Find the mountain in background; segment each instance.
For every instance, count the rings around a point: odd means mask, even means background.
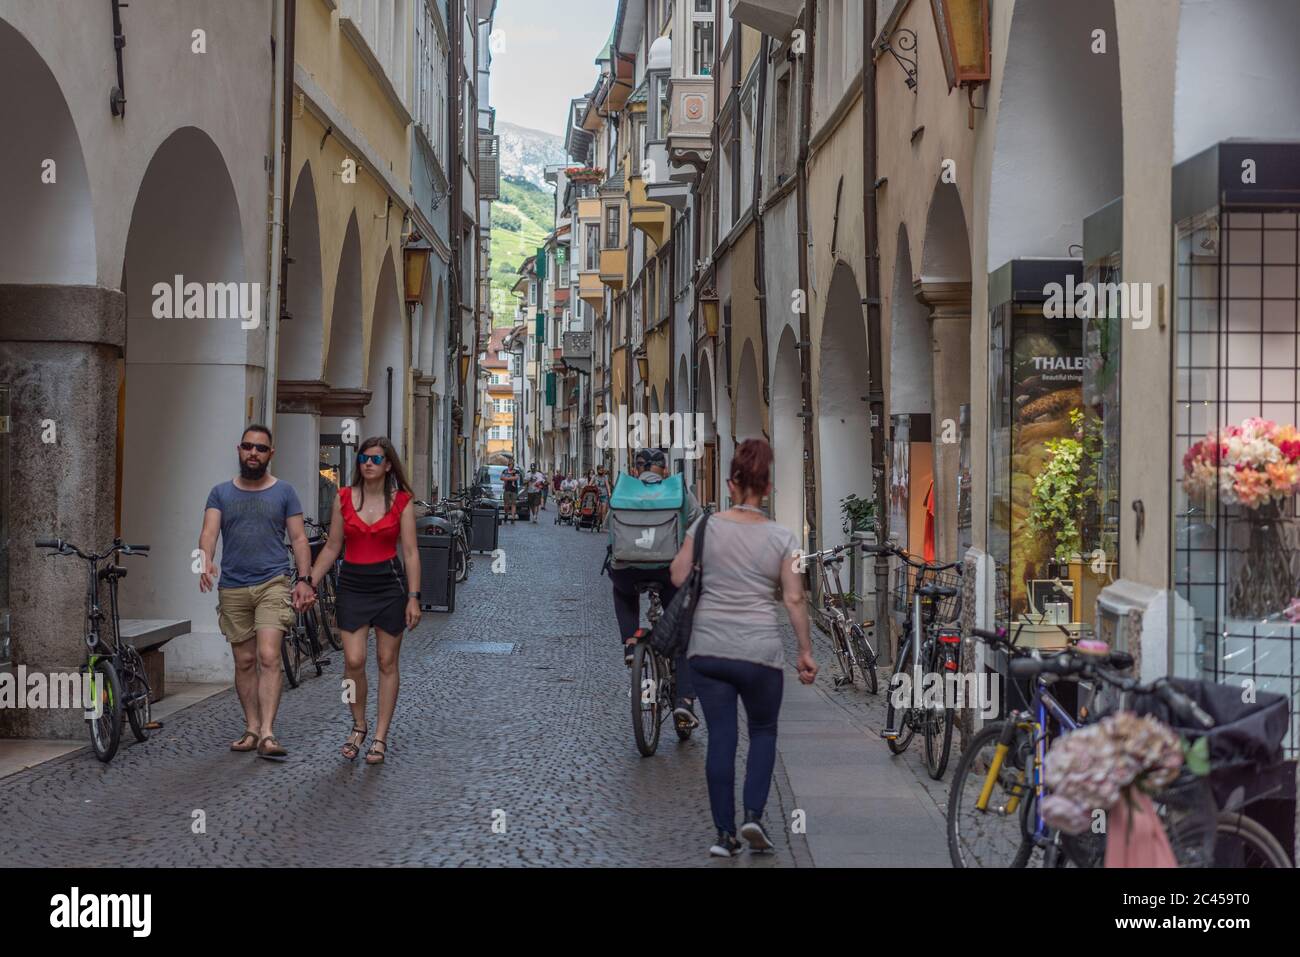
[[[491,277],[491,300],[495,327],[512,325],[517,299],[511,291],[518,278],[518,269],[526,258],[534,254],[554,227],[554,191],[548,186],[539,187],[527,178],[506,173],[503,169],[500,199],[493,202],[491,229],[492,254]]]
[[[545,188],[544,172],[547,165],[567,163],[562,136],[523,127],[498,119],[495,128],[500,137],[501,165],[502,174],[525,178],[540,188]]]

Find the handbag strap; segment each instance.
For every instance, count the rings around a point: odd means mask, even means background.
[[[701,586],[702,572],[702,558],[705,533],[710,515],[706,512],[700,522],[694,541],[692,566],[693,578],[692,587],[697,596]]]

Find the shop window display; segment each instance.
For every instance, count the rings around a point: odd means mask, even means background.
[[[1113,412],[1118,383],[1118,325],[1106,302],[1076,294],[1085,284],[1116,280],[1113,266],[1091,265],[1087,274],[1076,260],[1024,260],[1011,262],[990,277],[990,481],[988,540],[1006,595],[997,597],[1014,627],[1023,626],[1021,644],[1053,648],[1094,629],[1096,594],[1117,575],[1118,416]]]
[[[1270,188],[1257,195],[1244,188],[1224,189],[1206,198],[1209,208],[1194,210],[1194,191],[1185,189],[1176,228],[1174,434],[1173,671],[1178,674],[1285,694],[1292,700],[1292,725],[1284,746],[1293,757],[1300,739],[1296,707],[1300,704],[1300,547],[1296,500],[1300,485],[1300,391],[1296,382],[1300,358],[1300,182],[1287,189]],[[1222,144],[1176,168],[1175,182],[1195,182],[1194,172],[1231,183],[1240,167],[1239,151],[1247,150],[1259,165],[1288,159],[1294,171],[1300,157],[1295,145]]]

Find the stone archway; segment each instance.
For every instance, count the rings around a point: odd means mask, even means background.
[[[870,415],[864,398],[867,394],[867,340],[860,293],[854,273],[845,262],[837,263],[829,287],[819,343],[819,376],[817,397],[817,422],[820,505],[818,511],[821,534],[818,547],[827,547],[847,541],[842,529],[842,500],[850,494],[869,499],[873,494],[870,449]]]
[[[705,351],[699,352],[695,409],[701,417],[700,421],[703,426],[703,431],[700,437],[701,446],[700,450],[701,456],[696,465],[695,478],[696,494],[702,504],[714,503],[721,505],[718,472],[718,432],[716,419],[712,370],[712,355]]]
[[[736,392],[735,440],[737,445],[749,438],[764,437],[762,401],[760,392],[758,368],[752,341],[747,339],[742,350]]]
[[[1122,193],[1122,129],[1118,40],[1113,0],[1078,0],[1068,4],[1017,3],[1013,12],[997,115],[989,201],[987,266],[992,270],[1017,257],[1068,258],[1070,245],[1082,242],[1082,219]],[[1092,52],[1096,30],[1104,31],[1105,53]]]
[[[404,402],[406,373],[405,350],[405,323],[392,252],[391,248],[385,252],[383,264],[379,272],[368,350],[369,359],[366,386],[372,394],[366,410],[367,428],[370,434],[387,434],[404,461],[409,458],[405,445],[405,415]]]
[[[230,305],[212,295],[213,289],[239,287],[239,299],[261,310],[260,288],[246,280],[241,226],[235,190],[220,151],[206,133],[192,126],[176,130],[156,150],[140,185],[133,208],[123,267],[127,326],[121,529],[124,539],[152,544],[151,560],[134,565],[123,589],[123,616],[192,620],[194,639],[169,646],[169,670],[229,672],[229,658],[218,630],[212,597],[198,593],[191,568],[194,539],[177,531],[197,528],[204,507],[200,499],[214,484],[238,472],[236,445],[249,418],[250,396],[258,390],[254,369],[265,336],[261,328],[246,328],[241,318],[222,318]],[[174,276],[184,279],[184,318],[164,318],[168,306],[176,316]],[[192,300],[190,291],[207,289],[206,302]]]
[[[802,541],[804,536],[803,424],[799,414],[802,408],[801,374],[795,331],[788,324],[782,332],[777,346],[771,398],[771,424],[774,455],[773,474],[774,491],[773,498],[775,520],[790,530]]]

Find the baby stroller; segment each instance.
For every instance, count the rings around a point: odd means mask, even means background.
[[[555,518],[555,524],[565,524],[572,525],[574,521],[575,509],[574,497],[571,491],[563,490],[558,494],[557,505],[557,514]]]
[[[601,526],[600,505],[600,496],[599,489],[593,484],[588,484],[581,489],[578,499],[576,529],[589,529],[593,531],[599,531]]]

